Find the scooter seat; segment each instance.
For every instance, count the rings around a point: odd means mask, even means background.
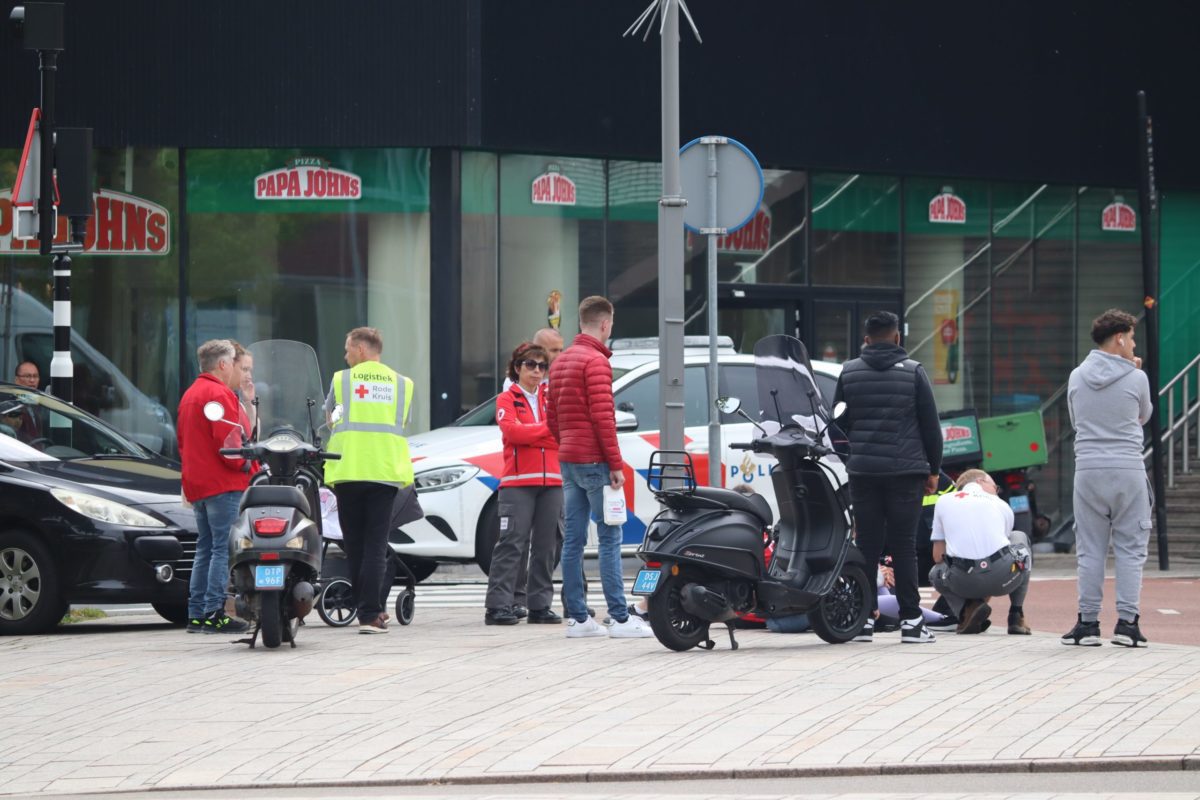
[[[311,516],[310,506],[307,499],[302,491],[296,487],[261,484],[249,486],[242,498],[239,507],[239,513],[244,512],[247,507],[256,506],[285,506],[299,510],[306,516]]]
[[[773,525],[773,515],[769,504],[762,495],[758,494],[747,495],[721,488],[698,486],[694,490],[694,495],[705,500],[717,502],[729,508],[746,512],[755,515],[767,526]]]

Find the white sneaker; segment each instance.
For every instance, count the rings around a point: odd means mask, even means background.
[[[608,630],[609,638],[650,638],[654,636],[652,629],[647,622],[634,615],[630,615],[625,622],[614,622]]]
[[[606,636],[607,630],[593,618],[589,617],[586,622],[579,622],[573,618],[567,618],[566,633],[567,638],[578,638],[601,637]]]

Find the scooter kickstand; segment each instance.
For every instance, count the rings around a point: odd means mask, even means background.
[[[258,623],[255,627],[251,637],[234,640],[231,644],[249,644],[251,650],[256,648],[256,640],[262,623]]]
[[[739,649],[739,645],[735,638],[733,622],[726,622],[726,624],[732,650],[736,650]]]

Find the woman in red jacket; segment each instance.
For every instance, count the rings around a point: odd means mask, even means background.
[[[508,367],[508,376],[514,384],[498,396],[496,418],[503,437],[505,466],[499,490],[500,533],[492,556],[486,600],[485,625],[512,625],[519,621],[513,609],[513,600],[522,560],[528,558],[528,623],[561,624],[562,618],[550,609],[553,598],[552,576],[557,548],[558,529],[563,500],[557,443],[547,427],[547,386],[544,382],[549,368],[548,353],[539,346],[525,341],[513,351]]]

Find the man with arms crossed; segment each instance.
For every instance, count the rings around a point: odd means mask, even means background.
[[[961,634],[982,634],[990,625],[988,600],[995,596],[1010,595],[1008,634],[1025,635],[1030,633],[1023,616],[1023,602],[1027,592],[1031,563],[1031,552],[1026,534],[1013,530],[1014,514],[1010,506],[998,497],[998,488],[989,474],[979,468],[963,472],[957,482],[958,490],[941,496],[936,502],[931,536],[934,565],[929,576],[932,584],[946,600],[959,621],[957,632]]]
[[[630,616],[624,592],[621,559],[622,527],[604,524],[602,492],[606,484],[620,489],[624,484],[623,461],[617,442],[612,386],[611,351],[605,346],[613,327],[613,305],[603,297],[594,296],[583,299],[579,308],[580,334],[552,365],[549,384],[548,427],[558,442],[565,511],[565,534],[561,562],[568,617],[566,635],[570,638],[609,636],[616,638],[644,638],[654,635],[648,625],[637,616]],[[582,569],[582,560],[590,516],[597,519],[601,581],[613,625],[607,630],[588,615]]]
[[[1152,523],[1152,500],[1143,457],[1143,425],[1149,420],[1152,409],[1149,381],[1134,350],[1135,317],[1125,312],[1110,308],[1093,321],[1091,336],[1097,346],[1071,374],[1068,385],[1068,409],[1076,434],[1074,446],[1076,461],[1074,484],[1079,612],[1076,625],[1061,640],[1064,645],[1100,646],[1101,638],[1099,622],[1107,553],[1110,539],[1115,553],[1117,618],[1112,643],[1128,647],[1143,647],[1148,644],[1139,627],[1139,606],[1142,575]]]

